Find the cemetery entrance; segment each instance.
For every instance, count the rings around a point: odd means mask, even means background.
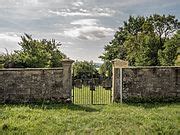
[[[92,75],[89,71],[89,73],[86,72],[86,73],[81,72],[83,73],[78,74],[78,76],[73,73],[72,82],[73,86],[72,93],[72,99],[73,103],[78,104],[107,104],[111,103],[112,91],[111,92],[112,79],[108,77],[104,77],[97,74],[96,75]]]

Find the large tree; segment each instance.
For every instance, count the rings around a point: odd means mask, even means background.
[[[170,65],[171,66],[175,65],[176,60],[178,57],[179,55],[180,57],[180,31],[178,31],[177,34],[176,34],[170,39],[166,41],[163,47],[165,49],[159,50],[158,54],[159,56],[159,58],[160,64],[164,66]]]
[[[58,67],[61,66],[61,60],[65,57],[66,57],[58,48],[61,44],[56,42],[54,39],[50,40],[43,39],[41,40],[33,39],[31,35],[25,34],[25,35],[21,37],[21,42],[19,42],[20,47],[21,45],[21,50],[17,50],[13,52],[15,53],[10,54],[6,54],[4,57],[4,67],[11,67],[11,68],[15,67],[19,67],[28,68],[26,67],[33,68],[54,67]]]
[[[111,78],[112,74],[112,63],[109,61],[104,61],[104,63],[100,66],[99,70],[99,74],[104,78]]]
[[[96,66],[91,60],[90,62],[86,61],[76,61],[73,65],[73,73],[75,78],[80,79],[87,79],[91,78],[98,77],[98,69],[97,71]]]
[[[147,19],[153,27],[154,31],[157,35],[159,38],[160,43],[160,47],[163,47],[164,45],[164,43],[169,36],[170,36],[176,31],[177,31],[178,28],[180,28],[180,22],[177,21],[179,20],[174,17],[176,16],[170,15],[166,16],[164,15],[160,16],[162,15],[155,14],[153,15],[152,15],[148,18]]]
[[[143,65],[150,66],[154,66],[159,65],[158,58],[157,60],[158,50],[158,40],[156,36],[151,34],[147,34],[141,33],[142,34],[138,34],[136,37],[132,36],[128,37],[124,44],[125,47],[128,55],[126,57],[127,60],[129,61],[130,65],[139,66],[145,66]]]
[[[176,16],[168,15],[168,16],[155,14],[148,17],[143,17],[139,16],[135,17],[131,16],[129,17],[128,21],[125,21],[123,26],[119,28],[119,29],[115,34],[113,39],[109,44],[104,47],[105,52],[100,56],[101,59],[105,61],[110,61],[116,58],[117,58],[129,61],[130,65],[133,66],[149,66],[164,65],[161,59],[162,55],[161,51],[167,52],[167,49],[164,49],[169,45],[164,45],[166,44],[170,44],[169,42],[173,43],[171,41],[176,39],[175,38],[171,39],[173,34],[176,33],[180,26],[180,24],[176,18],[174,17]],[[174,59],[171,59],[170,58],[171,62],[165,64],[168,65],[172,65]],[[174,47],[175,55],[177,51],[177,47]],[[177,41],[173,41],[173,42],[177,44]],[[166,55],[170,55],[170,53],[166,53]]]

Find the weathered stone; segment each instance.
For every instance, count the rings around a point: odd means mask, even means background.
[[[118,101],[121,97],[120,92],[121,86],[122,88],[122,100],[124,101],[139,102],[143,101],[141,102],[148,101],[146,102],[166,101],[164,102],[171,101],[179,101],[180,97],[179,90],[180,92],[180,67],[139,67],[117,68],[113,67],[113,89],[112,93],[113,97],[113,101]],[[122,78],[120,78],[121,74],[120,69],[122,70]],[[120,83],[120,79],[122,79],[122,84]]]
[[[128,61],[120,60],[121,59],[116,59],[112,61],[113,67],[116,68],[127,68],[128,66]]]
[[[45,68],[41,69],[40,68],[24,69],[1,69],[0,72],[0,103],[7,102],[15,103],[30,102],[40,102],[44,101],[63,102],[70,102],[69,99],[71,99],[71,94],[70,96],[72,84],[71,83],[71,62],[64,60],[66,61],[63,61],[65,66],[62,68],[53,68],[49,69]]]

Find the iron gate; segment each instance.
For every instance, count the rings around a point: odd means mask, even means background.
[[[88,76],[87,77],[88,73],[81,73],[83,74],[79,77],[73,75],[73,84],[72,97],[73,103],[78,104],[107,104],[111,103],[112,94],[111,89],[112,79],[110,78],[98,76],[91,75],[93,76]]]

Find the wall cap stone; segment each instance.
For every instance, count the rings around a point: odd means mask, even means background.
[[[4,68],[0,69],[0,71],[35,71],[48,70],[63,70],[63,67],[60,67],[56,68]]]
[[[64,59],[61,61],[63,66],[66,65],[73,65],[71,64],[75,61],[68,58],[65,59]]]
[[[180,68],[180,66],[130,66],[126,68],[137,69],[148,69],[161,68]]]
[[[112,62],[114,68],[128,68],[128,61],[126,61],[119,59],[114,59]]]

